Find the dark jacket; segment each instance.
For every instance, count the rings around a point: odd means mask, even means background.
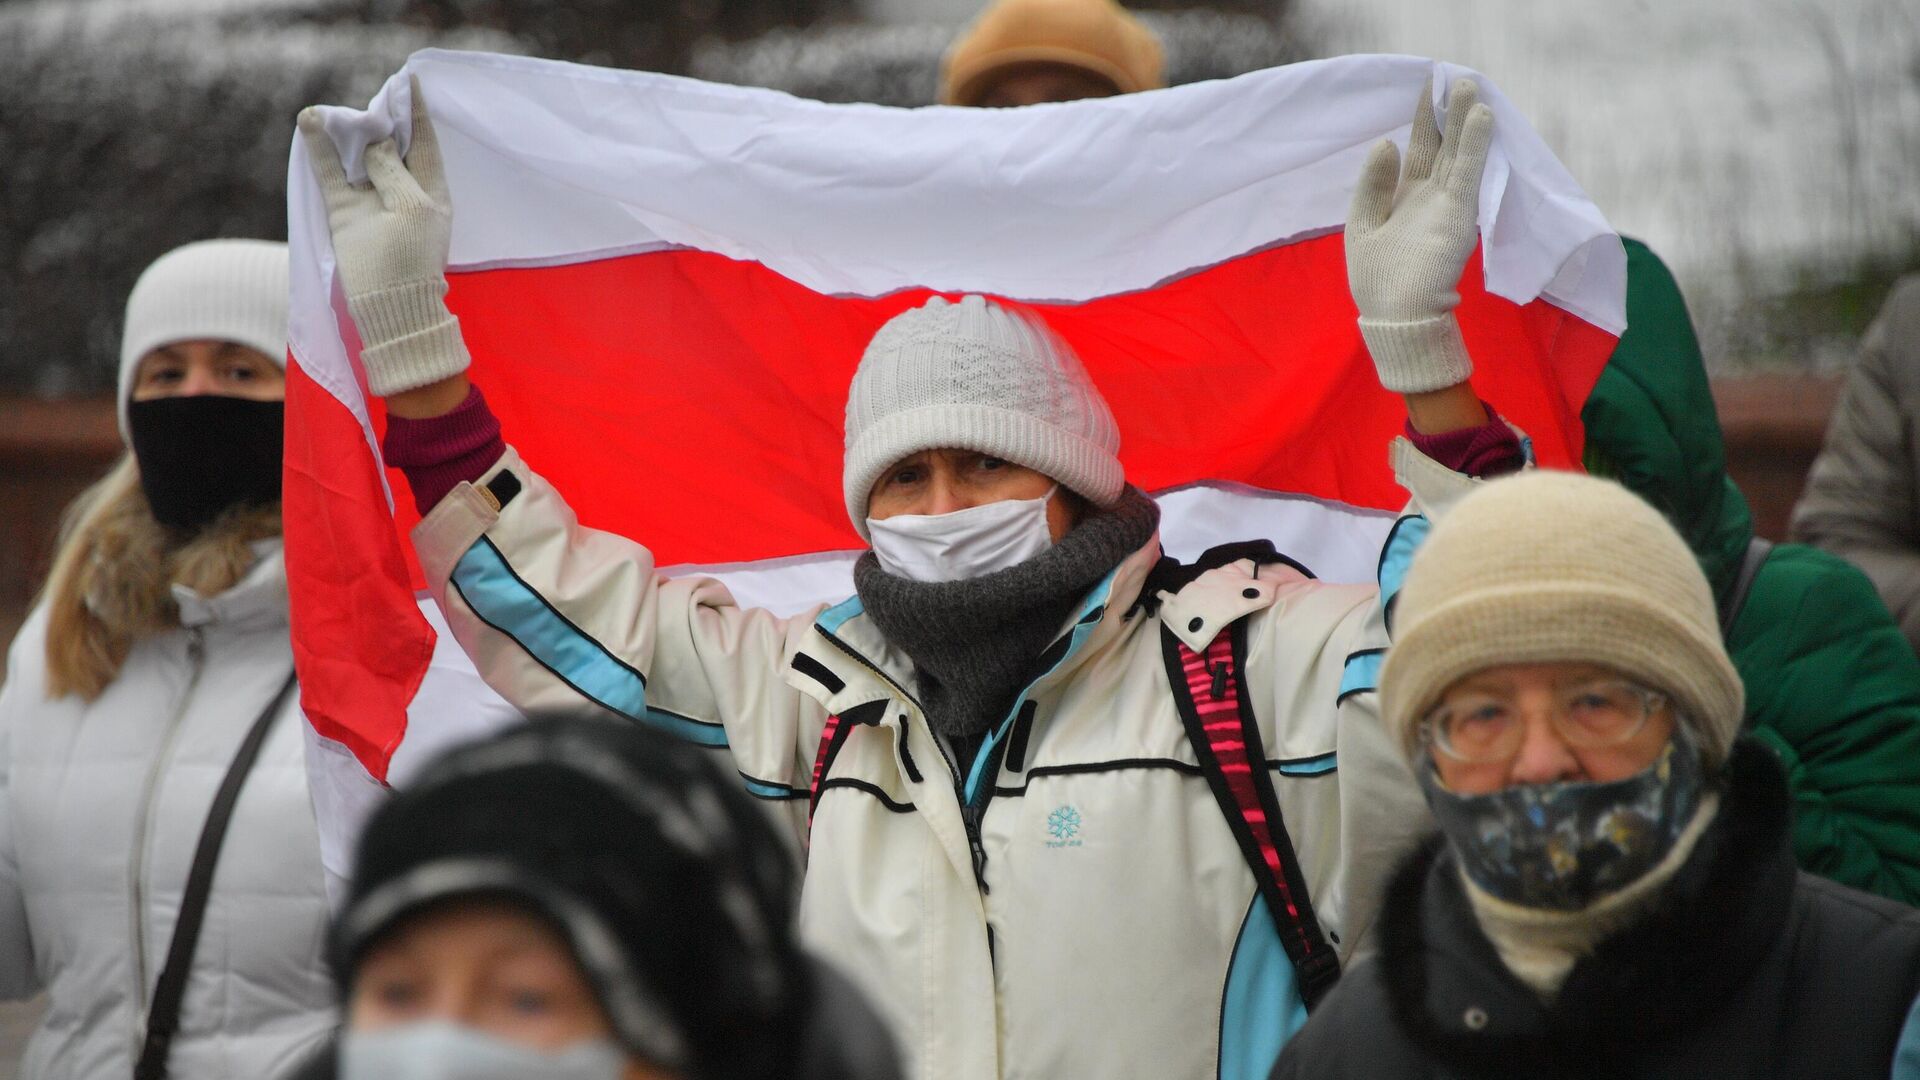
[[[1727,646],[1747,689],[1746,730],[1774,749],[1785,764],[1795,809],[1793,845],[1801,867],[1836,881],[1910,903],[1920,903],[1920,663],[1864,574],[1826,551],[1782,543],[1760,565],[1739,615],[1727,630]],[[1644,245],[1629,239],[1627,312],[1630,324],[1583,409],[1589,471],[1615,478],[1661,510],[1687,540],[1722,604],[1730,600],[1754,531],[1747,503],[1726,474],[1723,443],[1705,370],[1683,298],[1667,267]]]
[[[1735,750],[1720,811],[1689,858],[1641,920],[1616,934],[1576,964],[1550,1006],[1509,972],[1476,922],[1448,848],[1436,841],[1416,852],[1396,874],[1380,921],[1380,955],[1348,973],[1284,1050],[1274,1080],[1546,1078],[1889,1078],[1899,1043],[1920,1069],[1920,911],[1798,872],[1788,846],[1789,801],[1779,766],[1767,749],[1744,739]]]

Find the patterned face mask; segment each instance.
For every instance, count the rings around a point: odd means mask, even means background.
[[[1633,776],[1607,783],[1569,782],[1515,786],[1480,795],[1461,795],[1443,788],[1431,758],[1417,771],[1428,802],[1470,880],[1491,895],[1522,907],[1574,911],[1639,879],[1671,851],[1697,810],[1705,782],[1698,749],[1683,727],[1678,727],[1657,761]]]

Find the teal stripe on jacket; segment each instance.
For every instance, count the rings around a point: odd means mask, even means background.
[[[1384,651],[1357,653],[1346,659],[1338,694],[1342,699],[1354,693],[1376,690],[1378,686],[1380,670],[1384,660]]]
[[[1910,1009],[1896,1046],[1891,1074],[1892,1080],[1920,1080],[1920,998],[1916,998]]]
[[[1430,520],[1419,514],[1398,519],[1382,552],[1378,573],[1381,606],[1390,614],[1392,605],[1402,586],[1415,554],[1430,532],[1431,526]]]
[[[1235,945],[1221,1005],[1218,1080],[1267,1080],[1284,1045],[1307,1021],[1307,1010],[1298,990],[1296,972],[1263,899],[1256,891]]]
[[[585,697],[611,711],[703,746],[720,747],[728,744],[723,727],[647,707],[645,678],[560,614],[516,574],[493,542],[483,537],[464,553],[454,569],[450,583],[479,619],[512,638],[536,660]]]

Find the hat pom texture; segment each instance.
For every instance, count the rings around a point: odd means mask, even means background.
[[[1604,665],[1669,696],[1682,722],[1690,725],[1711,767],[1725,761],[1744,713],[1744,686],[1723,645],[1711,588],[1686,543],[1653,507],[1614,482],[1569,472],[1537,471],[1486,483],[1457,504],[1433,529],[1413,560],[1392,612],[1394,639],[1382,669],[1380,688],[1384,719],[1409,756],[1416,753],[1419,721],[1453,682],[1484,669],[1505,664],[1571,662]]]
[[[1111,411],[1072,350],[1037,318],[972,294],[954,302],[936,297],[889,320],[872,338],[853,378],[847,402],[843,483],[847,513],[864,540],[869,493],[885,470],[911,454],[930,449],[963,449],[988,454],[1042,473],[1101,507],[1111,506],[1120,496],[1125,480],[1118,457],[1119,433]]]

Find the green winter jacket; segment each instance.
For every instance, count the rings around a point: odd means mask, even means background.
[[[1920,663],[1868,579],[1852,565],[1814,547],[1782,543],[1762,563],[1726,639],[1747,688],[1747,730],[1777,752],[1786,768],[1795,805],[1793,844],[1799,863],[1811,872],[1906,903],[1920,903]],[[1697,341],[1679,288],[1664,264],[1644,244],[1628,240],[1628,327],[1583,409],[1589,471],[1614,477],[1661,509],[1690,543],[1725,610],[1754,531],[1748,504],[1726,474],[1723,441]]]

